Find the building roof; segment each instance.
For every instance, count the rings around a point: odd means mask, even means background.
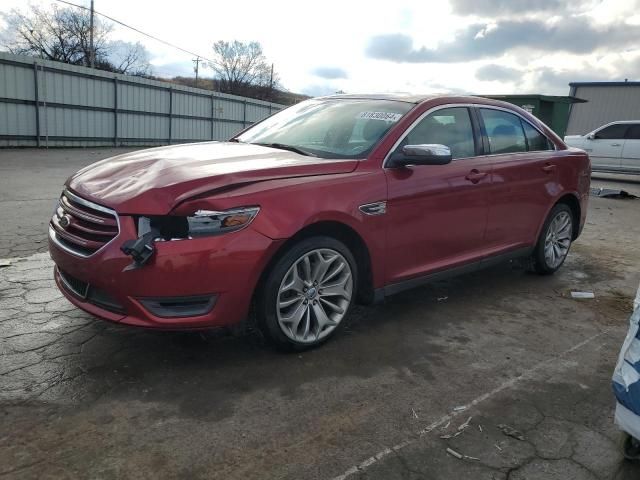
[[[640,86],[640,81],[612,81],[608,82],[604,81],[594,81],[592,82],[573,82],[569,83],[569,87],[593,86],[600,86],[604,87],[611,86]]]
[[[502,100],[515,99],[525,99],[534,98],[539,100],[544,101],[559,103],[585,103],[588,101],[574,96],[557,96],[538,94],[517,94],[511,95],[505,94],[507,95],[483,95],[483,97],[494,99]]]

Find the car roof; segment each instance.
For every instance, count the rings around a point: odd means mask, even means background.
[[[470,103],[513,107],[513,104],[497,100],[477,96],[444,94],[421,94],[399,93],[380,93],[376,94],[339,94],[320,97],[316,97],[319,99],[327,99],[382,100],[397,101],[415,104],[423,103],[425,101],[437,99],[445,101],[454,101],[457,103],[465,102]]]
[[[430,99],[438,97],[443,95],[423,95],[404,93],[381,93],[377,94],[340,94],[318,97],[321,99],[351,99],[374,100],[385,100],[398,101],[417,104]]]

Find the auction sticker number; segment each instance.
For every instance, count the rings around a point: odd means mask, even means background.
[[[380,112],[362,112],[357,115],[357,119],[365,119],[378,120],[390,122],[397,122],[403,115],[398,113]]]

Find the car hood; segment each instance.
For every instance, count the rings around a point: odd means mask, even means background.
[[[129,153],[103,160],[84,168],[68,179],[66,186],[79,195],[122,213],[158,215],[168,213],[178,204],[194,196],[249,183],[285,178],[348,173],[354,170],[358,160],[331,160],[301,155],[288,151],[248,144],[225,142],[205,142],[195,144],[161,147]]]

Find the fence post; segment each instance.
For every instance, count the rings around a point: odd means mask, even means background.
[[[215,116],[215,108],[214,96],[212,92],[211,99],[211,140],[214,140],[214,136]]]
[[[246,128],[247,107],[247,100],[244,100],[243,103],[244,107],[243,110],[243,129]]]
[[[172,132],[173,110],[173,87],[169,87],[169,131],[168,142],[169,146],[171,144],[172,136]]]
[[[114,77],[114,147],[118,147],[118,81],[117,77]]]
[[[34,87],[35,107],[36,129],[36,139],[37,147],[41,147],[40,134],[40,119],[39,100],[38,81],[38,77],[37,62],[34,61],[33,68],[34,66]]]

